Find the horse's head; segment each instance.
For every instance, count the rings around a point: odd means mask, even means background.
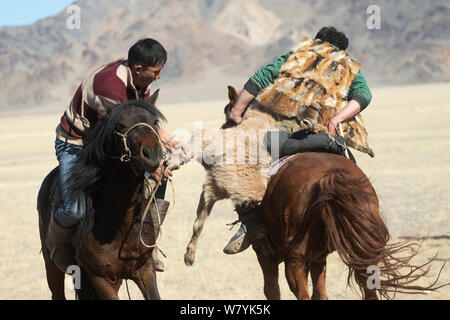
[[[221,127],[221,129],[224,129],[236,126],[236,124],[230,117],[231,111],[236,101],[238,96],[237,92],[233,86],[228,86],[228,91],[229,103],[225,106],[224,111],[225,116],[226,120],[224,124]]]
[[[157,129],[158,122],[166,120],[164,116],[154,105],[142,100],[121,103],[113,107],[107,118],[96,122],[90,133],[83,139],[84,147],[80,155],[75,161],[74,166],[70,173],[69,186],[72,194],[75,198],[100,180],[106,166],[110,166],[111,161],[129,166],[136,175],[143,175],[144,171],[153,172],[158,168],[163,157],[163,147],[160,142]],[[157,93],[152,97],[156,98]]]
[[[157,131],[157,126],[160,119],[153,111],[156,107],[141,101],[135,101],[125,108],[120,117],[116,127],[116,133],[119,137],[121,141],[117,146],[120,153],[120,160],[123,162],[129,162],[135,171],[141,171],[153,172],[160,166],[163,156],[163,147],[160,141]]]
[[[85,147],[86,151],[89,155],[88,159],[92,164],[100,167],[103,166],[103,161],[109,158],[113,158],[118,159],[124,163],[129,163],[135,173],[153,172],[160,166],[163,156],[163,148],[158,135],[158,122],[166,120],[163,114],[152,104],[156,99],[158,92],[157,92],[147,101],[140,100],[124,102],[114,107],[108,117],[95,127],[93,131],[89,136]]]

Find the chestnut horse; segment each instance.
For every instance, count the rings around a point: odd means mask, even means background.
[[[419,266],[410,265],[410,260],[418,254],[416,245],[408,242],[388,243],[390,236],[380,211],[377,196],[368,178],[352,161],[340,155],[310,152],[295,156],[286,162],[269,183],[261,208],[270,241],[275,249],[275,254],[270,255],[263,252],[257,242],[253,246],[264,275],[264,293],[268,299],[280,299],[280,292],[278,281],[278,265],[283,260],[285,264],[285,275],[291,290],[298,299],[327,299],[325,280],[327,255],[336,250],[349,269],[347,284],[351,286],[353,277],[364,299],[391,298],[391,293],[399,292],[410,293],[422,293],[426,290],[436,290],[435,282],[426,288],[410,284],[427,274],[433,259]],[[312,278],[313,294],[309,296],[308,285],[308,273]],[[378,280],[373,276],[379,275]]]
[[[87,194],[86,209],[86,217],[80,225],[78,242],[74,239],[74,245],[77,250],[76,260],[81,271],[81,288],[76,289],[77,299],[118,299],[118,292],[123,279],[131,279],[137,284],[145,299],[160,299],[157,286],[152,250],[141,243],[139,235],[141,224],[142,191],[145,171],[152,173],[159,167],[163,156],[163,149],[156,131],[158,122],[165,119],[161,112],[153,105],[143,101],[131,101],[116,105],[106,119],[98,121],[84,142],[84,147],[79,159],[75,164],[70,179],[70,187],[74,198],[81,193]],[[58,181],[58,166],[44,179],[39,192],[37,206],[39,214],[40,235],[47,276],[47,281],[52,294],[52,299],[65,299],[64,290],[64,275],[49,258],[49,251],[44,243],[51,215],[61,198]],[[152,222],[143,225],[142,238],[146,244],[153,244],[156,238]],[[156,101],[156,92],[148,102]]]
[[[260,206],[260,212],[263,216],[268,233],[267,237],[253,244],[264,278],[264,292],[267,299],[280,299],[280,291],[278,281],[278,267],[281,262],[285,261],[285,273],[291,290],[298,299],[327,299],[325,283],[326,259],[331,252],[337,251],[342,260],[349,268],[348,284],[352,285],[352,277],[360,288],[363,299],[391,298],[390,294],[396,292],[421,293],[425,290],[437,290],[436,281],[428,287],[423,287],[412,285],[414,281],[426,275],[433,259],[424,264],[417,266],[410,264],[410,260],[418,254],[416,245],[408,242],[396,243],[388,243],[390,236],[381,214],[376,193],[369,180],[354,162],[342,156],[328,153],[308,152],[290,158],[270,180]],[[201,195],[192,237],[185,254],[185,264],[193,265],[196,245],[205,220],[216,201],[226,198],[214,184],[207,185],[209,198],[205,200],[205,192]],[[234,88],[229,85],[228,90],[230,102],[224,109],[226,121],[221,128],[227,129],[237,125],[230,118],[230,113],[238,95]],[[313,291],[312,298],[308,291],[308,273],[312,276]],[[273,246],[273,252],[267,252],[267,245],[261,242],[270,242],[269,246]],[[410,271],[403,274],[405,268]]]

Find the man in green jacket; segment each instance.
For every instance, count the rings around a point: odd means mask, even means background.
[[[248,80],[240,94],[231,112],[231,119],[238,124],[242,121],[241,115],[249,104],[256,96],[259,92],[273,82],[277,76],[281,67],[286,61],[288,57],[288,53],[280,57],[271,64],[266,65],[259,70]],[[335,129],[338,124],[351,118],[366,108],[370,104],[372,97],[370,90],[363,76],[360,71],[351,85],[348,96],[348,105],[344,108],[331,119],[328,127],[330,136],[335,136]],[[348,39],[342,32],[338,32],[334,27],[323,27],[317,34],[315,39],[320,39],[328,42],[336,46],[341,50],[346,50],[348,46]]]
[[[242,114],[248,105],[258,94],[263,89],[272,83],[278,75],[282,66],[286,61],[289,55],[287,52],[272,63],[263,67],[250,77],[237,99],[231,111],[230,118],[238,125],[242,120]],[[370,90],[360,71],[350,86],[347,99],[349,103],[328,122],[328,134],[335,137],[336,129],[340,123],[349,119],[356,115],[367,107],[371,101],[372,97]],[[253,217],[247,219],[241,225],[239,229],[226,246],[223,251],[228,254],[233,254],[243,251],[253,242],[265,236],[266,232],[265,227],[260,218],[256,215],[250,215]],[[333,27],[323,27],[317,34],[315,38],[328,42],[342,50],[346,50],[348,46],[348,40],[344,33],[338,31]],[[290,128],[292,132],[300,129],[294,129]]]

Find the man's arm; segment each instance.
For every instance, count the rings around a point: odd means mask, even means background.
[[[282,66],[286,61],[288,57],[288,52],[280,57],[272,63],[265,66],[258,70],[254,75],[250,77],[249,81],[255,85],[249,87],[250,84],[247,83],[246,85],[249,92],[256,96],[258,92],[266,87],[270,84],[273,83],[279,72]],[[253,86],[255,90],[251,90]]]
[[[360,71],[357,76],[353,82],[352,83],[349,89],[348,98],[349,101],[354,100],[358,102],[362,111],[369,105],[372,99],[372,95],[370,90],[365,79],[361,73]]]
[[[288,54],[284,54],[272,63],[261,68],[248,80],[235,103],[230,115],[230,118],[238,124],[242,121],[242,114],[247,106],[257,95],[259,91],[266,87],[273,82],[275,78],[278,74],[281,67],[287,60]]]
[[[348,96],[350,100],[348,104],[329,121],[328,126],[328,131],[329,135],[334,136],[336,133],[336,129],[340,123],[352,118],[367,107],[370,103],[372,99],[372,95],[366,81],[360,71],[350,87]]]
[[[174,140],[172,140],[171,136],[161,127],[158,124],[157,128],[157,132],[159,136],[161,141],[166,148],[172,152],[174,151],[174,147],[178,142]],[[168,168],[165,169],[164,173],[161,172],[161,167],[159,167],[156,171],[150,174],[156,181],[158,181],[162,178],[163,180],[167,180],[168,177],[172,177],[173,176],[173,172]],[[163,175],[163,177],[160,176]]]
[[[169,133],[166,132],[162,127],[158,126],[157,127],[158,134],[164,146],[171,151],[173,151],[174,146],[179,143],[177,141],[173,140],[172,139]]]
[[[255,95],[254,95],[249,92],[244,88],[239,95],[232,109],[230,114],[230,118],[238,124],[242,121],[242,117],[241,116],[247,106],[255,97]]]
[[[328,126],[328,132],[330,136],[334,136],[336,133],[336,128],[338,127],[339,123],[343,122],[353,117],[358,114],[361,110],[361,107],[359,103],[355,100],[351,100],[348,104],[329,121]]]

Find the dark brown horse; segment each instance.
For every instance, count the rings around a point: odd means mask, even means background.
[[[130,279],[135,282],[146,299],[159,299],[152,250],[142,244],[139,237],[142,201],[141,197],[145,171],[152,173],[159,167],[163,156],[163,150],[156,131],[158,122],[166,118],[151,104],[141,101],[132,101],[120,104],[114,107],[106,119],[98,122],[84,142],[84,148],[70,176],[70,188],[74,199],[81,193],[86,194],[88,199],[85,203],[86,217],[80,225],[82,236],[74,244],[78,254],[76,258],[81,271],[81,288],[76,290],[78,299],[118,299],[118,292],[123,279]],[[37,207],[39,214],[39,222],[43,256],[45,261],[48,285],[52,293],[52,299],[65,299],[64,290],[64,275],[49,258],[49,252],[44,242],[51,215],[60,200],[57,167],[44,180],[39,191]],[[156,241],[152,222],[144,224],[142,238],[146,244],[152,244]],[[156,100],[156,93],[150,102]]]
[[[275,247],[276,255],[265,255],[257,244],[253,245],[264,275],[264,293],[268,299],[280,299],[280,292],[278,281],[278,264],[284,260],[285,266],[285,273],[290,289],[298,299],[327,299],[325,280],[327,255],[336,250],[343,262],[349,267],[348,284],[354,279],[361,292],[364,299],[390,298],[394,292],[415,293],[424,293],[424,290],[434,290],[440,288],[434,286],[437,280],[428,287],[415,286],[411,284],[427,274],[433,259],[416,267],[409,262],[418,253],[416,245],[407,242],[397,243],[388,243],[390,235],[381,215],[377,196],[368,178],[353,162],[342,156],[325,153],[304,153],[291,158],[270,181],[261,207],[270,240]],[[311,298],[308,289],[308,274],[312,275],[313,293]]]

